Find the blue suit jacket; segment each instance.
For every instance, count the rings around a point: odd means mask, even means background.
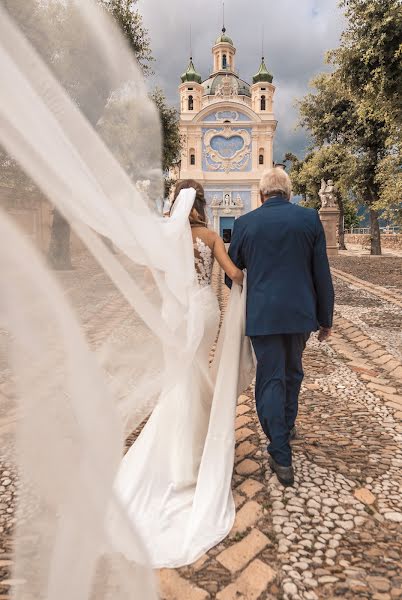
[[[242,216],[235,221],[229,252],[231,259],[241,269],[247,268],[247,296],[246,335],[251,336],[277,334],[305,333],[317,330],[319,326],[331,327],[334,307],[334,291],[327,256],[325,235],[317,210],[300,207],[279,196],[267,200],[257,209]],[[226,283],[230,287],[232,282],[226,276]]]

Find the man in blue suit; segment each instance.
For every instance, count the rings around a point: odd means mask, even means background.
[[[262,427],[269,440],[268,450],[270,466],[284,485],[292,485],[294,481],[290,440],[296,435],[295,422],[298,410],[298,398],[303,377],[302,355],[311,332],[319,330],[318,338],[321,342],[331,334],[334,304],[334,291],[327,257],[325,236],[317,210],[304,208],[291,203],[291,181],[282,168],[273,168],[263,174],[260,184],[261,206],[237,219],[234,226],[229,252],[230,257],[240,269],[247,269],[247,294],[246,335],[250,336],[257,360],[257,368],[255,393],[257,412]],[[231,281],[227,277],[226,283],[231,287]]]

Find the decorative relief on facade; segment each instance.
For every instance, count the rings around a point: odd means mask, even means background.
[[[216,87],[215,96],[220,97],[232,97],[238,95],[238,86],[236,80],[232,77],[225,75],[221,84]]]
[[[227,110],[223,110],[208,114],[204,119],[204,122],[211,122],[229,120],[232,122],[241,121],[251,121],[250,117],[244,113],[237,111]]]
[[[214,214],[220,214],[224,216],[231,214],[238,216],[251,210],[252,206],[251,197],[251,189],[240,189],[234,186],[232,188],[220,186],[214,187],[207,186],[205,190],[205,195],[207,202],[207,211],[210,223],[212,223]]]
[[[229,173],[231,171],[246,171],[251,169],[251,129],[239,129],[226,126],[222,128],[204,130],[203,137],[203,166],[206,170]]]

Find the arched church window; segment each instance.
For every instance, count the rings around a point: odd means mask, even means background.
[[[264,156],[265,155],[261,154],[259,156],[259,165],[263,165],[264,163]]]
[[[266,97],[267,96],[263,95],[261,97],[261,111],[265,111],[266,109]]]
[[[225,69],[227,68],[227,55],[225,54],[223,54],[222,63],[222,68]]]
[[[190,111],[194,110],[194,100],[192,95],[191,94],[188,98],[188,110]]]
[[[195,151],[192,147],[190,150],[190,165],[193,166],[195,165]]]

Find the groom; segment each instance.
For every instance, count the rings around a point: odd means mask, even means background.
[[[257,359],[257,368],[255,392],[257,412],[262,427],[269,440],[268,450],[270,467],[283,485],[294,485],[294,475],[290,442],[296,435],[295,423],[298,410],[298,398],[303,377],[302,355],[311,332],[319,329],[318,340],[323,341],[330,335],[334,308],[334,293],[327,255],[324,231],[316,210],[303,208],[291,203],[291,182],[285,171],[280,168],[272,168],[263,174],[260,184],[261,207],[236,219],[229,251],[230,257],[240,269],[247,269],[247,298],[246,335],[250,337]],[[227,285],[231,286],[231,280],[226,278]]]

